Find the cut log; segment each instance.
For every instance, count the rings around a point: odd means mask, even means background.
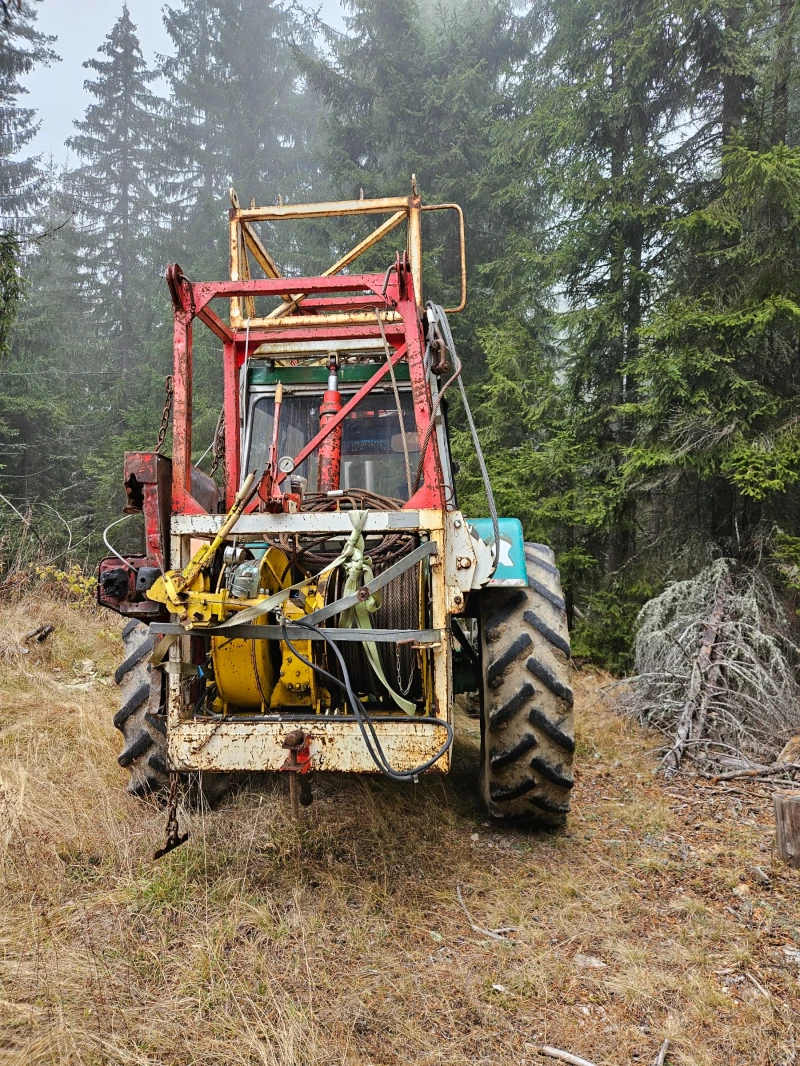
[[[800,869],[800,791],[785,791],[773,794],[775,816],[777,853],[780,859],[793,868]]]
[[[791,737],[777,757],[777,762],[800,762],[800,734]]]
[[[22,639],[27,642],[35,639],[38,643],[43,643],[51,633],[53,633],[55,628],[54,625],[48,623],[41,625],[35,629],[25,634]]]

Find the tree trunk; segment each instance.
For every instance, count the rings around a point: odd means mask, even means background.
[[[726,551],[730,551],[728,543],[734,535],[735,496],[729,481],[720,475],[715,475],[712,479],[710,489],[710,516],[711,536],[715,541],[724,543]]]
[[[771,144],[775,145],[786,142],[789,104],[789,88],[791,73],[792,49],[792,19],[794,0],[781,0],[779,7],[779,21],[775,54],[775,79],[773,89],[772,128]]]
[[[701,639],[700,648],[693,665],[688,695],[677,724],[674,744],[663,760],[665,775],[670,776],[679,770],[684,751],[690,740],[701,740],[708,709],[708,703],[713,693],[719,673],[720,667],[716,654],[716,645],[720,627],[724,618],[727,594],[731,591],[727,575],[717,589],[714,607]]]
[[[626,118],[617,115],[618,126],[613,139],[610,165],[613,193],[619,217],[610,227],[610,258],[609,293],[614,311],[614,319],[608,339],[609,357],[609,406],[617,406],[625,401],[626,384],[623,373],[626,357],[626,327],[628,323],[628,235],[622,219],[627,191],[624,184],[626,151],[630,140]],[[630,496],[619,508],[608,536],[606,564],[608,573],[616,573],[633,552],[633,516],[631,512],[636,505]],[[610,437],[616,446],[626,443],[627,435],[624,420],[617,414],[609,426]],[[612,52],[611,71],[611,88],[615,98],[621,89],[624,73],[619,58]]]
[[[776,830],[776,847],[779,858],[793,868],[800,869],[800,792],[786,792],[778,792],[773,795]]]
[[[723,77],[723,94],[721,119],[723,144],[728,144],[733,133],[738,130],[742,123],[744,108],[744,100],[748,79],[738,71],[742,61],[739,56],[740,48],[740,34],[744,11],[744,6],[731,5],[726,12],[725,21],[725,43],[724,50],[727,69]]]

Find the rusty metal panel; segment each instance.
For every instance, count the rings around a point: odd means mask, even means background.
[[[390,213],[409,210],[409,197],[386,197],[381,198],[301,204],[295,204],[239,209],[236,213],[239,220],[256,221],[287,219],[316,218],[353,214],[371,214]]]
[[[311,770],[359,773],[375,773],[376,768],[366,749],[357,724],[353,719],[346,721],[321,716],[312,722],[243,722],[229,721],[183,722],[169,729],[168,745],[170,764],[179,770],[213,772],[243,771],[252,772],[280,770],[286,760],[286,749],[282,746],[285,736],[300,724],[310,736]],[[377,718],[375,728],[387,758],[396,770],[410,770],[435,755],[444,738],[444,730],[429,723],[419,723],[410,718],[406,721],[382,723]],[[432,772],[449,772],[450,756],[449,752],[432,767]]]

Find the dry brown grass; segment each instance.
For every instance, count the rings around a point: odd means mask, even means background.
[[[214,812],[181,812],[192,833],[189,843],[157,864],[150,857],[163,835],[163,812],[126,797],[111,720],[117,693],[109,677],[120,655],[119,622],[110,617],[48,601],[4,608],[0,655],[0,1063],[316,1066],[323,1064],[518,1064],[537,1060],[525,1042],[548,1041],[606,1066],[651,1062],[665,1034],[672,1040],[671,1065],[792,1064],[800,1041],[800,968],[783,946],[800,947],[800,875],[773,862],[769,795],[757,784],[717,790],[682,777],[668,786],[654,779],[647,739],[596,699],[598,679],[587,671],[578,675],[579,769],[571,828],[561,835],[500,834],[485,824],[471,784],[478,743],[477,722],[462,720],[455,773],[404,788],[378,780],[331,778],[317,782],[317,800],[299,826],[289,821],[283,780],[243,789]],[[455,897],[458,884],[478,925],[517,927],[514,943],[497,943],[472,932]],[[49,645],[21,657],[8,648],[38,621],[56,622]],[[755,863],[771,877],[771,889],[763,888],[749,871]],[[586,966],[578,956],[593,956],[606,966]]]

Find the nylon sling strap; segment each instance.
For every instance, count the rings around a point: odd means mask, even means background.
[[[371,578],[367,583],[370,593],[376,592],[426,557],[437,554],[438,549],[435,541],[429,541],[421,544],[404,558],[391,566],[376,577]],[[317,624],[330,618],[348,608],[356,606],[363,598],[357,592],[345,596],[313,612],[304,619],[306,623]]]
[[[340,604],[350,601],[351,605],[340,611],[339,628],[368,630],[372,628],[370,615],[379,609],[382,601],[373,576],[371,560],[364,552],[365,545],[363,533],[359,533],[354,550],[350,556],[341,563],[347,575]],[[364,640],[363,646],[372,670],[400,710],[412,716],[415,712],[415,704],[394,691],[385,675],[375,641]],[[412,565],[406,557],[404,570]],[[314,616],[308,616],[307,623]]]
[[[362,531],[368,515],[368,511],[353,511],[349,513],[354,528],[341,554],[318,573],[274,594],[261,602],[235,614],[229,619],[214,628],[215,632],[250,621],[272,610],[287,600],[292,592],[300,590],[315,582],[341,565],[355,553],[359,540],[363,543]]]

